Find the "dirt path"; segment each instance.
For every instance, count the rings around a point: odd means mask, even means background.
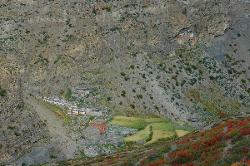
[[[63,121],[57,117],[54,113],[45,106],[35,99],[29,98],[26,102],[33,106],[35,111],[37,112],[41,119],[47,121],[47,123],[48,129],[52,138],[51,140],[53,144],[57,145],[60,150],[64,153],[66,158],[68,159],[72,159],[75,155],[75,153],[77,150],[77,145],[76,140],[73,140],[69,135],[64,127]]]

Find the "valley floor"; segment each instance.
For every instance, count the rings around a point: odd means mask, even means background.
[[[217,124],[210,129],[192,133],[185,136],[174,141],[161,140],[152,146],[146,146],[142,148],[136,148],[133,150],[126,149],[128,150],[109,156],[102,156],[90,159],[76,159],[62,162],[55,164],[48,164],[51,165],[69,165],[76,166],[91,165],[96,166],[101,165],[105,166],[130,165],[153,166],[173,165],[204,166],[250,166],[250,118],[244,117],[246,118],[229,119]]]

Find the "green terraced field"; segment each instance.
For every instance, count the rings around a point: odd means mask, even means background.
[[[150,129],[150,125],[148,125],[145,129],[141,130],[135,134],[131,136],[125,137],[124,140],[126,142],[141,142],[139,141],[143,142],[149,139],[150,138],[150,134],[152,131]]]
[[[155,143],[157,141],[161,139],[170,138],[177,136],[183,136],[193,130],[184,123],[180,124],[181,123],[174,123],[168,120],[160,118],[148,118],[132,117],[120,116],[116,116],[112,118],[111,124],[117,125],[125,127],[134,128],[139,130],[137,133],[131,136],[125,137],[124,140],[126,142],[143,142],[147,144]]]

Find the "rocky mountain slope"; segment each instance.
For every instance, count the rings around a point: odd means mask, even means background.
[[[23,93],[21,90],[21,81],[20,81],[18,64],[14,63],[14,61],[9,62],[9,61],[1,57],[0,66],[1,83],[0,108],[0,158],[1,164],[7,162],[12,162],[25,152],[29,150],[33,146],[39,143],[46,142],[49,137],[47,133],[46,124],[40,120],[39,116],[34,112],[33,108],[23,102]]]
[[[23,96],[33,96],[37,98],[54,96],[77,103],[82,107],[94,108],[98,110],[108,110],[112,112],[107,119],[116,114],[131,116],[146,116],[150,115],[168,118],[174,121],[182,121],[198,129],[217,122],[221,119],[237,116],[249,116],[250,108],[250,49],[249,45],[250,35],[250,3],[246,0],[225,0],[221,1],[193,0],[148,0],[126,1],[88,0],[84,1],[76,0],[66,1],[40,0],[2,0],[0,4],[0,61],[0,67],[1,133],[1,162],[13,161],[36,143],[42,144],[49,136],[48,127],[28,103],[23,102]],[[29,128],[28,132],[14,133],[21,130],[19,128]],[[80,122],[76,122],[75,128],[79,128]],[[24,143],[24,139],[30,142]],[[14,152],[20,148],[20,152]]]

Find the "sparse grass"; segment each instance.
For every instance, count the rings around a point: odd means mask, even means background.
[[[147,118],[144,120],[148,123],[154,123],[163,122],[167,120],[160,118]]]
[[[158,130],[165,131],[169,131],[174,132],[174,127],[173,123],[169,122],[163,122],[159,123],[154,123],[152,124],[153,130],[153,131]]]
[[[112,118],[111,124],[119,125],[121,126],[133,128],[137,129],[141,129],[145,128],[148,124],[154,123],[165,122],[169,122],[165,119],[161,118],[146,118],[134,117],[120,116],[116,116]]]
[[[192,101],[198,104],[204,108],[207,111],[211,113],[220,118],[225,118],[223,117],[229,116],[238,112],[243,109],[244,109],[241,104],[237,101],[229,97],[223,95],[223,92],[218,88],[216,84],[215,85],[204,88],[198,88],[189,90],[186,94],[187,97]]]
[[[151,144],[156,142],[157,141],[161,139],[168,138],[175,136],[175,127],[174,129],[173,123],[169,122],[162,122],[160,123],[152,123],[152,133],[153,131],[152,139],[148,142],[145,144]]]
[[[138,130],[145,128],[147,124],[142,118],[132,117],[120,116],[116,116],[112,119],[111,124],[113,124],[118,125],[131,128],[140,129]]]
[[[175,132],[173,131],[168,131],[160,130],[156,129],[155,131],[153,128],[153,132],[152,139],[148,142],[145,144],[151,144],[156,142],[161,139],[168,138],[175,136]]]
[[[181,137],[191,132],[184,130],[176,130],[176,135],[179,137]]]

